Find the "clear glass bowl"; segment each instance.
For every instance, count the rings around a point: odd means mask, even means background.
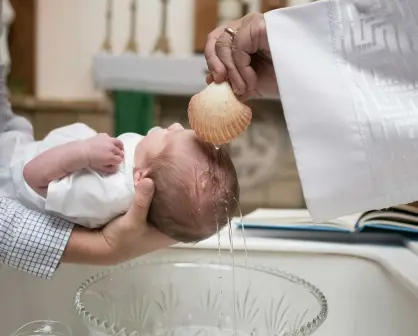
[[[237,264],[233,267],[204,261],[194,261],[178,259],[167,261],[145,261],[132,263],[92,276],[80,285],[75,296],[75,307],[92,335],[128,336],[282,336],[311,335],[326,319],[328,311],[326,298],[320,290],[303,279],[277,269],[260,266]]]

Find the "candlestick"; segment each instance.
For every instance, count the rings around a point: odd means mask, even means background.
[[[137,12],[137,5],[136,0],[132,0],[131,2],[130,9],[130,34],[126,47],[126,52],[138,53],[138,44],[136,40],[136,36]]]
[[[102,44],[102,50],[106,52],[110,52],[112,51],[111,40],[112,17],[113,4],[113,0],[107,0],[106,10],[105,23],[105,35],[104,40]]]
[[[170,43],[167,34],[167,23],[168,1],[170,0],[161,0],[162,6],[162,15],[160,30],[160,34],[158,38],[154,48],[154,52],[161,52],[165,54],[169,54],[171,51]]]

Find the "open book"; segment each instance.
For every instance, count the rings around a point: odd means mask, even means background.
[[[313,222],[307,210],[258,209],[244,216],[241,223],[240,218],[234,218],[233,222],[237,228],[251,229],[288,230],[321,231],[346,232],[361,232],[365,231],[372,232],[391,232],[418,235],[418,208],[405,205],[379,210],[375,210],[364,213],[339,218],[328,222],[318,223]]]

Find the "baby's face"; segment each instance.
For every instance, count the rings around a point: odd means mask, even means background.
[[[183,161],[181,161],[184,167],[199,160],[200,153],[199,152],[196,145],[197,139],[196,133],[192,130],[186,130],[179,123],[175,123],[165,129],[158,128],[149,133],[138,145],[135,152],[135,168],[145,169],[149,166],[151,162],[159,157],[163,154],[169,155]]]

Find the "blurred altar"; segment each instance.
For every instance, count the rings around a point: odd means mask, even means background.
[[[5,1],[4,22],[10,22],[8,37],[11,65],[8,81],[14,112],[28,118],[33,124],[36,138],[43,138],[51,129],[74,122],[84,122],[97,131],[117,135],[124,132],[144,133],[155,124],[165,126],[177,121],[188,127],[187,108],[190,97],[204,88],[207,69],[203,53],[208,33],[221,23],[238,18],[253,10],[263,12],[277,8],[305,3],[310,0],[91,0],[9,0]],[[254,120],[247,133],[229,145],[232,157],[237,169],[241,186],[241,205],[244,213],[260,207],[297,208],[304,206],[303,196],[280,101],[263,99],[248,102],[254,109]]]

